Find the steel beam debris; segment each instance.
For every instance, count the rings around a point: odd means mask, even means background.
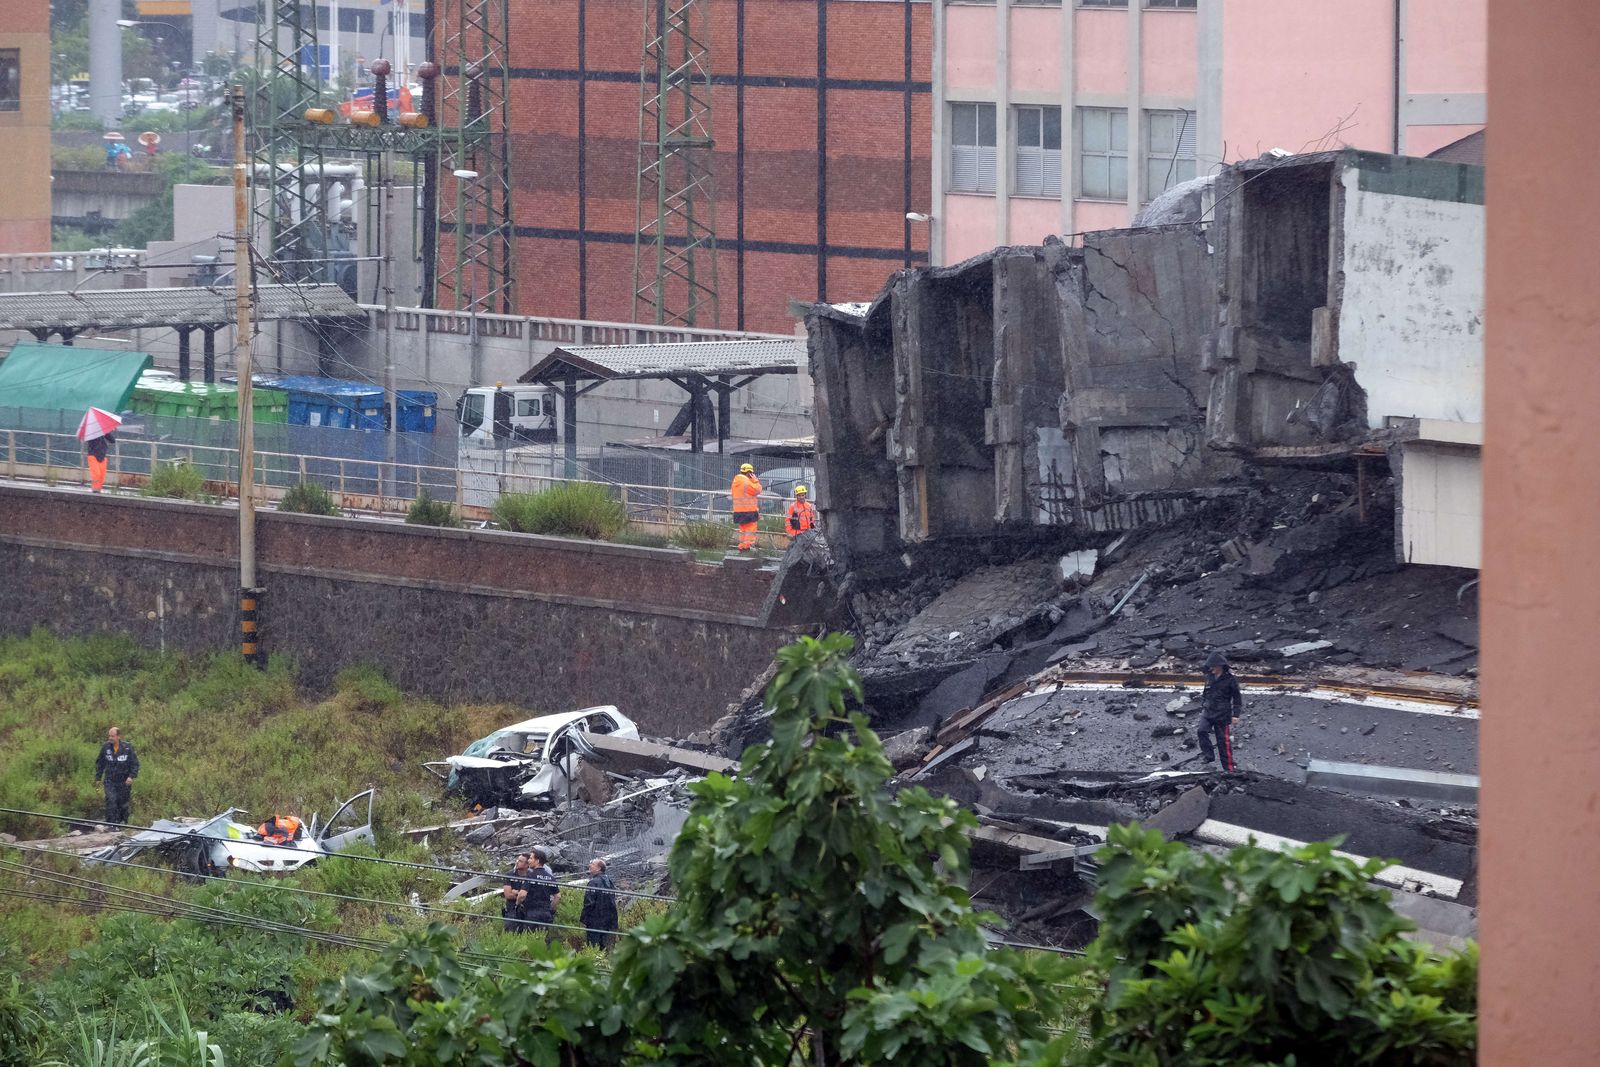
[[[1478,799],[1479,779],[1476,775],[1429,771],[1414,768],[1378,766],[1313,759],[1306,767],[1306,784],[1356,791],[1369,794],[1391,795],[1436,800],[1452,803],[1475,805]]]

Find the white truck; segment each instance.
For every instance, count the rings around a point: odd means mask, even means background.
[[[458,466],[462,474],[462,506],[489,508],[503,489],[527,489],[527,483],[517,484],[518,479],[557,477],[564,469],[564,442],[561,437],[561,396],[553,386],[496,383],[467,389],[457,401],[458,435]]]

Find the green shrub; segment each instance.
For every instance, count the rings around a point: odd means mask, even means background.
[[[1102,925],[1084,963],[1107,991],[1088,1019],[1094,1042],[1075,1063],[1090,1064],[1178,1064],[1200,1067],[1294,1063],[1433,1067],[1472,1062],[1476,1046],[1476,947],[1446,957],[1401,936],[1414,925],[1394,912],[1388,893],[1370,881],[1389,861],[1357,860],[1335,854],[1335,842],[1314,843],[1281,853],[1251,846],[1214,857],[1135,826],[1113,826],[1100,860],[1096,906]],[[1338,1050],[1325,1043],[1338,1033]]]
[[[463,525],[459,514],[450,502],[435,500],[424,490],[413,502],[406,515],[405,522],[411,524],[450,528],[458,528]]]
[[[494,521],[503,528],[516,532],[606,540],[612,539],[626,528],[628,520],[623,504],[613,497],[603,484],[588,482],[566,482],[536,493],[508,493],[498,497],[491,511]]]
[[[681,525],[672,533],[671,538],[674,543],[685,548],[697,550],[719,550],[731,547],[734,529],[732,524],[713,520],[696,520]]]
[[[98,131],[104,128],[103,124],[100,119],[90,112],[59,112],[53,117],[52,124],[54,129],[66,131],[72,130],[83,131]]]
[[[146,496],[202,501],[206,499],[204,474],[185,458],[174,461],[156,465],[141,492]]]
[[[313,482],[300,482],[287,490],[277,505],[277,511],[326,516],[338,516],[342,514],[331,493],[321,485]]]

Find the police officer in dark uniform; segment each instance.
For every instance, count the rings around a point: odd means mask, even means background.
[[[132,783],[138,775],[140,766],[138,757],[131,743],[122,740],[117,726],[108,729],[108,739],[99,752],[95,766],[95,782],[104,782],[105,806],[105,821],[110,824],[124,824],[128,822]]]
[[[554,874],[547,865],[548,853],[543,848],[535,847],[531,850],[531,868],[529,874],[530,885],[526,896],[525,915],[528,925],[524,928],[529,930],[540,928],[547,930],[555,919],[554,914],[559,887]]]
[[[533,885],[528,853],[522,853],[516,857],[513,869],[507,874],[502,891],[503,901],[502,906],[503,930],[507,932],[525,932],[528,928],[525,922],[527,902]]]

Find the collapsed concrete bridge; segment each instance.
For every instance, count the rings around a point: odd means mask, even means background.
[[[1239,164],[1225,170],[1210,192],[1214,222],[1193,208],[1184,222],[1082,235],[1081,246],[1003,247],[954,266],[899,271],[869,305],[814,305],[805,312],[816,398],[821,508],[837,556],[848,562],[897,553],[908,545],[953,538],[1004,536],[1035,525],[1110,531],[1170,519],[1253,463],[1365,470],[1375,460],[1403,479],[1395,534],[1397,558],[1410,562],[1476,567],[1479,553],[1476,507],[1482,396],[1483,168],[1345,150]]]

